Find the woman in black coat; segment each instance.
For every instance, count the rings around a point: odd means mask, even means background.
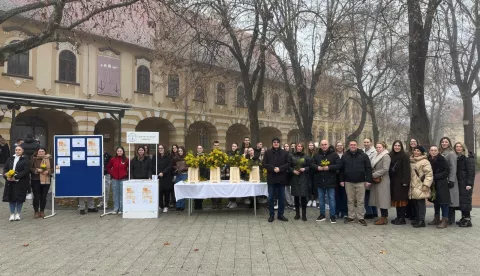
[[[407,212],[409,187],[410,187],[411,169],[409,155],[405,151],[402,142],[398,140],[394,141],[390,155],[391,160],[389,173],[390,179],[391,205],[396,208],[397,216],[391,223],[395,225],[402,225],[406,224],[405,216]]]
[[[466,147],[463,143],[457,142],[454,147],[455,151],[458,156],[457,163],[457,175],[459,194],[460,206],[459,208],[462,213],[462,219],[456,223],[461,227],[472,227],[470,213],[472,209],[472,199],[473,189],[475,177],[475,160],[472,154],[469,155]]]
[[[137,155],[131,160],[130,165],[130,170],[131,178],[134,179],[151,179],[152,174],[152,170],[151,161],[149,157],[150,156],[145,155],[146,153],[144,148],[142,147],[138,147],[137,151]]]
[[[25,201],[30,182],[30,160],[25,156],[23,156],[24,150],[20,145],[15,148],[15,155],[8,158],[5,164],[3,175],[6,181],[4,189],[3,200],[5,202],[9,202],[10,208],[10,217],[9,221],[19,221],[23,204]],[[7,177],[7,173],[11,170],[15,170],[15,174],[11,177]]]
[[[158,175],[159,187],[159,206],[164,213],[168,212],[168,208],[170,201],[170,197],[174,186],[172,180],[173,179],[172,172],[172,159],[170,155],[166,151],[165,147],[161,143],[158,147],[158,151],[156,155],[152,156],[152,172],[155,168]]]
[[[289,173],[292,175],[289,181],[291,188],[291,195],[294,196],[294,202],[296,214],[294,218],[296,220],[300,219],[300,203],[302,210],[302,220],[307,222],[306,211],[307,203],[307,199],[311,194],[311,189],[309,169],[310,163],[310,157],[304,153],[304,148],[302,143],[298,143],[295,148],[296,148],[296,152],[290,155],[290,162]]]
[[[439,148],[433,145],[430,149],[430,154],[428,158],[431,164],[433,173],[434,180],[433,187],[435,188],[436,194],[435,198],[433,201],[434,205],[435,215],[433,221],[429,222],[428,225],[437,225],[437,228],[446,228],[448,225],[450,198],[449,182],[448,178],[450,173],[450,166],[448,162],[439,152]],[[442,211],[442,220],[440,220],[440,208]]]

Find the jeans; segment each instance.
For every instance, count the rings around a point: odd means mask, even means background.
[[[426,204],[425,199],[418,199],[414,200],[413,199],[417,213],[416,215],[418,221],[423,221],[425,220],[426,208]]]
[[[81,197],[83,198],[79,198],[79,210],[85,210],[85,201],[87,202],[88,206],[87,208],[89,209],[93,209],[95,208],[94,203],[94,199],[93,197],[89,197],[85,198]]]
[[[41,185],[40,180],[31,180],[33,195],[33,207],[35,212],[43,211],[45,210],[48,192],[49,192],[50,184],[42,184]]]
[[[365,197],[364,201],[365,209],[365,214],[369,215],[378,216],[378,212],[376,207],[374,206],[369,206],[370,190],[365,190]]]
[[[122,180],[112,179],[113,192],[114,206],[114,212],[122,212],[123,210],[123,178]]]
[[[11,214],[15,214],[16,213],[20,214],[23,206],[23,202],[9,202],[10,212]]]
[[[175,184],[181,181],[185,181],[187,179],[188,175],[189,174],[177,174],[176,177]],[[181,199],[176,201],[176,208],[180,208],[184,209],[186,204],[185,203],[185,199]]]
[[[111,176],[109,174],[105,174],[105,188],[104,195],[106,204],[108,205],[109,198],[112,180]]]
[[[440,211],[441,209],[442,217],[444,218],[448,218],[449,216],[449,204],[438,204],[434,203],[434,214],[440,216]]]
[[[336,206],[335,195],[335,188],[317,188],[319,196],[318,200],[320,205],[320,214],[325,216],[326,208],[326,195],[328,195],[328,201],[330,217],[335,217],[336,212],[335,211]]]
[[[270,216],[274,216],[275,215],[274,210],[274,203],[275,205],[274,199],[277,194],[278,198],[278,212],[277,217],[281,216],[284,214],[285,202],[285,185],[277,184],[268,184],[268,190],[269,210]]]

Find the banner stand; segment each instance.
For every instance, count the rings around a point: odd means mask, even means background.
[[[42,219],[47,219],[56,215],[54,206],[56,205],[54,204],[55,198],[55,184],[56,186],[55,176],[53,175],[52,179],[52,183],[51,187],[52,191],[52,214],[48,216],[46,216]]]

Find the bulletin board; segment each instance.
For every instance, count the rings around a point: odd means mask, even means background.
[[[103,135],[56,135],[54,138],[54,161],[55,185],[53,191],[55,197],[103,197],[103,174],[104,170],[103,157]]]

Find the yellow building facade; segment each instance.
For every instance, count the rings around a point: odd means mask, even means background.
[[[229,148],[232,142],[242,143],[244,136],[250,136],[247,110],[239,101],[243,87],[234,72],[222,73],[203,81],[202,85],[192,84],[192,75],[178,66],[174,69],[155,57],[150,48],[89,34],[80,42],[49,43],[12,58],[1,67],[0,91],[33,95],[113,103],[127,104],[132,106],[122,119],[122,141],[118,141],[118,124],[109,113],[53,108],[37,108],[21,105],[17,111],[15,132],[11,134],[12,110],[5,104],[1,104],[0,119],[0,134],[8,141],[26,137],[26,133],[32,133],[51,151],[53,136],[61,134],[104,134],[105,149],[112,153],[117,144],[125,144],[126,131],[159,131],[161,144],[170,147],[174,144],[185,145],[187,149],[193,149],[199,144],[209,149],[214,140],[218,140],[222,148]],[[263,105],[259,113],[260,127],[260,140],[268,147],[273,137],[280,137],[283,142],[294,142],[302,139],[293,116],[288,110],[285,93],[278,82],[268,80]],[[338,113],[332,115],[334,103],[322,103],[315,120],[313,129],[314,141],[328,138],[331,143],[338,140],[343,141],[346,134],[356,127],[360,111],[353,107],[351,101]],[[5,44],[24,39],[37,30],[9,21],[0,26],[0,43]],[[327,98],[328,91],[320,91],[320,96]],[[352,96],[345,92],[343,99]]]

